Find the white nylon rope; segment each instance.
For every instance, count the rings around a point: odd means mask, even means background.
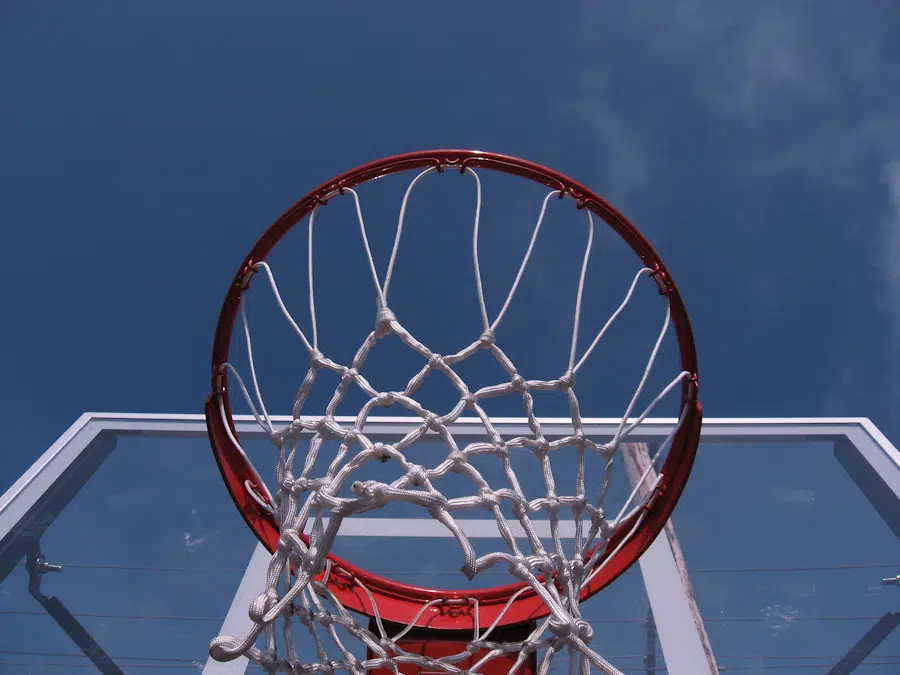
[[[638,484],[613,520],[604,515],[604,502],[617,449],[670,391],[690,375],[681,371],[636,417],[629,420],[647,382],[672,318],[667,300],[664,321],[644,371],[612,439],[601,445],[585,437],[574,387],[575,376],[611,326],[627,307],[640,280],[653,274],[646,268],[637,272],[623,300],[578,360],[577,342],[585,281],[594,235],[593,217],[587,209],[588,237],[580,271],[567,372],[555,380],[526,380],[495,341],[495,333],[511,304],[530,259],[551,198],[561,194],[552,190],[544,199],[525,255],[497,317],[490,322],[484,296],[478,249],[482,188],[478,175],[470,167],[461,170],[475,180],[476,200],[473,234],[473,261],[483,332],[473,343],[453,355],[435,354],[405,329],[387,303],[411,190],[436,168],[429,168],[414,177],[403,196],[391,255],[383,285],[379,280],[369,243],[358,192],[346,187],[327,198],[347,193],[352,197],[378,306],[375,329],[367,336],[348,367],[334,362],[320,352],[315,299],[313,246],[316,209],[310,214],[308,236],[308,279],[311,343],[286,307],[269,264],[260,261],[253,268],[266,276],[279,308],[310,354],[311,364],[294,400],[292,423],[275,430],[265,406],[254,363],[250,332],[243,301],[239,311],[249,359],[253,395],[231,363],[222,368],[234,377],[256,420],[279,449],[277,500],[261,485],[261,495],[246,486],[252,498],[274,512],[282,534],[268,569],[265,589],[249,607],[254,627],[244,638],[221,636],[212,641],[210,654],[223,662],[244,655],[269,672],[330,673],[340,670],[359,675],[372,669],[412,663],[426,670],[454,674],[476,672],[499,655],[519,653],[510,673],[518,671],[530,654],[544,650],[538,672],[546,675],[556,653],[567,652],[572,673],[621,674],[589,646],[594,630],[580,615],[579,595],[638,530],[646,516],[637,502]],[[421,506],[455,536],[463,556],[462,572],[469,578],[499,564],[525,584],[484,632],[479,625],[479,603],[469,598],[474,623],[473,638],[464,652],[438,659],[403,651],[398,643],[437,600],[424,604],[406,627],[394,636],[387,635],[373,594],[359,579],[352,579],[368,599],[378,634],[362,627],[317,575],[336,573],[327,558],[344,517],[381,508],[395,501]],[[393,334],[427,363],[399,392],[379,392],[360,374],[375,341]],[[487,640],[519,595],[529,589],[539,596],[550,612],[524,640],[511,644]],[[375,443],[364,434],[365,422],[374,408],[400,405],[422,419],[419,425],[394,444]],[[543,436],[531,392],[556,390],[568,396],[574,434],[551,441]],[[482,407],[481,400],[504,395],[521,395],[532,436],[503,439]],[[479,556],[453,514],[483,508],[493,513],[501,538],[509,550]],[[451,367],[483,349],[490,351],[509,376],[508,381],[472,391]],[[443,416],[426,409],[414,398],[427,375],[441,372],[459,392],[459,402]],[[528,501],[513,470],[510,453],[529,450],[541,463],[545,495]],[[300,416],[319,369],[333,370],[341,379],[322,418]],[[579,452],[574,495],[558,495],[549,454],[573,446]],[[410,462],[406,451],[430,431],[437,433],[448,448],[445,460],[430,469]],[[485,440],[459,447],[450,428],[466,410],[476,413],[485,428]],[[352,384],[370,397],[349,428],[337,423],[333,414]],[[500,458],[509,487],[494,490],[469,459],[486,453]],[[352,480],[361,467],[375,460],[395,463],[401,474],[391,483]],[[450,499],[435,484],[451,472],[467,476],[473,483],[474,495]],[[585,453],[597,453],[606,463],[598,493],[589,497],[585,480]],[[324,476],[309,476],[327,437],[342,441]],[[304,627],[315,643],[316,661],[303,661],[297,653],[293,619]],[[509,503],[526,536],[529,550],[522,552],[502,512],[501,502]],[[575,526],[575,544],[568,556],[560,532],[560,510],[571,510]],[[548,515],[552,550],[547,552],[532,523],[534,514]],[[628,533],[607,557],[607,544],[617,525],[638,514]],[[294,475],[299,433],[313,432],[301,470]],[[376,658],[360,661],[345,643],[348,637],[364,644]],[[640,483],[671,443],[683,421],[684,416],[656,452]],[[275,624],[282,617],[284,657],[279,655]],[[488,652],[467,670],[459,665],[481,649]],[[332,660],[320,629],[341,656]],[[338,497],[349,481],[354,497]],[[308,545],[300,536],[309,525]],[[255,646],[263,635],[266,649]],[[230,440],[242,451],[229,429]]]

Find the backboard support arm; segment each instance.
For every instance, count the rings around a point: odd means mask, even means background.
[[[27,555],[26,567],[29,577],[28,590],[30,594],[97,668],[104,675],[125,675],[122,671],[99,644],[57,597],[44,595],[40,589],[42,576],[50,572],[59,572],[63,569],[59,566],[47,563],[40,552],[32,552]]]

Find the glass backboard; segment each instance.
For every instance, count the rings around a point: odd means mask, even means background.
[[[584,605],[584,616],[595,627],[594,647],[625,673],[712,673],[702,640],[705,631],[720,672],[777,673],[900,672],[900,586],[891,582],[900,572],[900,454],[868,419],[707,419],[693,475],[675,513],[669,535],[659,537],[638,564]],[[87,414],[78,420],[0,499],[0,670],[4,672],[261,672],[243,658],[224,665],[208,659],[208,642],[222,631],[239,635],[248,626],[247,604],[262,586],[268,555],[255,541],[224,489],[209,448],[202,415]],[[465,587],[458,544],[436,522],[401,508],[353,519],[344,525],[335,552],[360,566],[409,583],[446,588]],[[274,469],[274,451],[252,419],[240,418],[237,428],[253,461],[263,472]],[[473,518],[465,524],[477,548],[498,547],[493,521]],[[665,437],[675,420],[646,420],[630,440],[652,445]],[[402,418],[372,419],[370,432],[385,439],[399,436],[413,423]],[[609,502],[621,501],[630,491],[625,467],[616,466]],[[611,434],[615,420],[589,420],[585,427],[600,438]],[[505,583],[504,571],[490,571],[477,579],[482,586]],[[515,433],[522,420],[496,420],[501,433]],[[539,477],[524,466],[516,468],[525,488]],[[416,447],[423,454],[446,452],[437,442]],[[546,422],[548,438],[563,429],[563,420]],[[702,619],[702,631],[693,621],[690,605],[693,596]],[[679,549],[687,566],[687,584],[678,572]],[[564,477],[568,466],[563,457],[553,470]]]

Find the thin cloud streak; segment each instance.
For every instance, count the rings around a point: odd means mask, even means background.
[[[900,340],[900,159],[888,163],[884,170],[883,179],[887,187],[889,198],[893,212],[883,228],[882,239],[883,246],[878,252],[879,266],[884,276],[884,283],[882,299],[882,309],[888,316],[890,324],[890,351],[888,356],[891,375],[889,379],[891,389],[890,393],[892,406],[896,406],[900,401],[900,349],[897,345]]]

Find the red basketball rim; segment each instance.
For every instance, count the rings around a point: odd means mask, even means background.
[[[279,528],[272,515],[248,494],[244,483],[259,485],[263,481],[229,437],[226,425],[236,440],[237,434],[232,417],[227,378],[221,374],[223,364],[228,361],[230,342],[242,295],[254,271],[253,265],[264,260],[281,238],[329,195],[390,174],[414,169],[481,168],[516,175],[558,190],[575,199],[578,208],[586,208],[606,222],[625,241],[653,273],[662,290],[668,297],[683,370],[694,375],[683,382],[681,392],[681,424],[661,471],[662,477],[653,495],[642,510],[646,517],[636,531],[582,592],[582,601],[602,589],[629,568],[647,549],[666,524],[687,482],[699,442],[702,408],[697,398],[697,358],[693,335],[684,303],[662,260],[639,231],[611,205],[583,185],[555,171],[521,159],[488,152],[465,150],[439,150],[408,153],[382,159],[353,169],[321,185],[292,206],[260,238],[238,269],[221,309],[214,340],[212,363],[212,394],[206,404],[207,427],[213,451],[227,488],[241,514],[256,536],[272,552],[279,541]],[[488,626],[502,614],[498,625],[508,625],[546,616],[549,611],[544,602],[522,583],[477,590],[458,590],[426,588],[400,583],[359,568],[331,554],[332,569],[327,581],[329,588],[346,608],[372,616],[373,612],[368,596],[352,580],[356,579],[372,592],[381,618],[408,625],[426,602],[444,600],[423,613],[416,624],[435,629],[459,629],[471,626],[474,620],[470,599],[478,600],[480,626]],[[640,512],[618,526],[606,550],[613,551],[633,527]],[[511,597],[522,590],[509,610],[503,611]]]

